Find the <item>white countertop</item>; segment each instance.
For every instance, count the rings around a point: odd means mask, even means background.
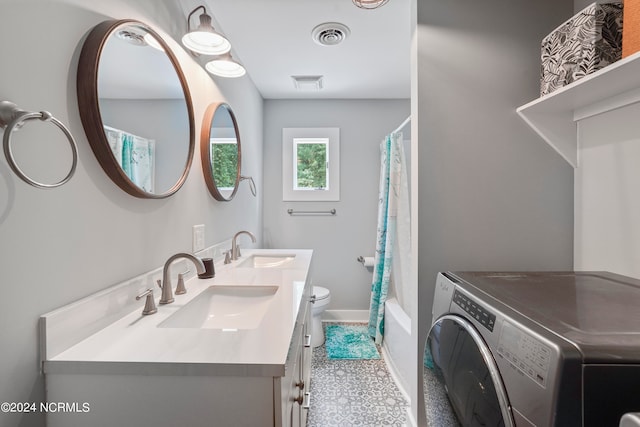
[[[151,315],[141,315],[144,298],[137,309],[54,356],[43,361],[44,372],[48,374],[77,373],[116,374],[207,375],[284,376],[284,368],[301,300],[307,283],[312,250],[245,250],[242,258],[228,265],[216,265],[216,276],[211,279],[199,279],[195,277],[185,282],[187,294],[175,296],[175,302],[165,305],[158,305],[158,313]],[[275,285],[279,286],[257,328],[232,330],[158,327],[162,322],[182,308],[209,287],[223,285]],[[262,255],[295,254],[294,262],[285,269],[236,267],[244,260],[254,254]],[[160,293],[156,288],[155,299],[157,304]],[[173,276],[174,289],[177,281]]]

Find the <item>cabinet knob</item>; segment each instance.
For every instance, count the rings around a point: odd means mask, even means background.
[[[304,380],[302,380],[295,384],[296,388],[297,387],[301,390],[303,390],[305,386]]]

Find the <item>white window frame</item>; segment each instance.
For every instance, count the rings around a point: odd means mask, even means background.
[[[283,128],[283,143],[282,147],[283,161],[282,166],[283,176],[283,201],[340,201],[340,161],[339,128]],[[327,181],[328,187],[323,189],[295,188],[295,177],[297,172],[295,164],[297,149],[296,140],[327,140]]]

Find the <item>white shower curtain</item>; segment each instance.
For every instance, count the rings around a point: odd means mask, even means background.
[[[408,296],[404,288],[409,287],[410,222],[409,199],[405,161],[403,149],[403,138],[401,132],[394,132],[386,137],[381,146],[381,164],[377,238],[370,307],[369,334],[375,338],[376,343],[381,344],[384,333],[384,304],[386,300],[392,276],[396,279],[396,298],[406,300]]]

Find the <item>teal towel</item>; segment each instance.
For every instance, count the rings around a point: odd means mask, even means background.
[[[425,347],[424,354],[424,367],[428,368],[432,370],[434,369],[434,364],[431,352],[427,344]]]

